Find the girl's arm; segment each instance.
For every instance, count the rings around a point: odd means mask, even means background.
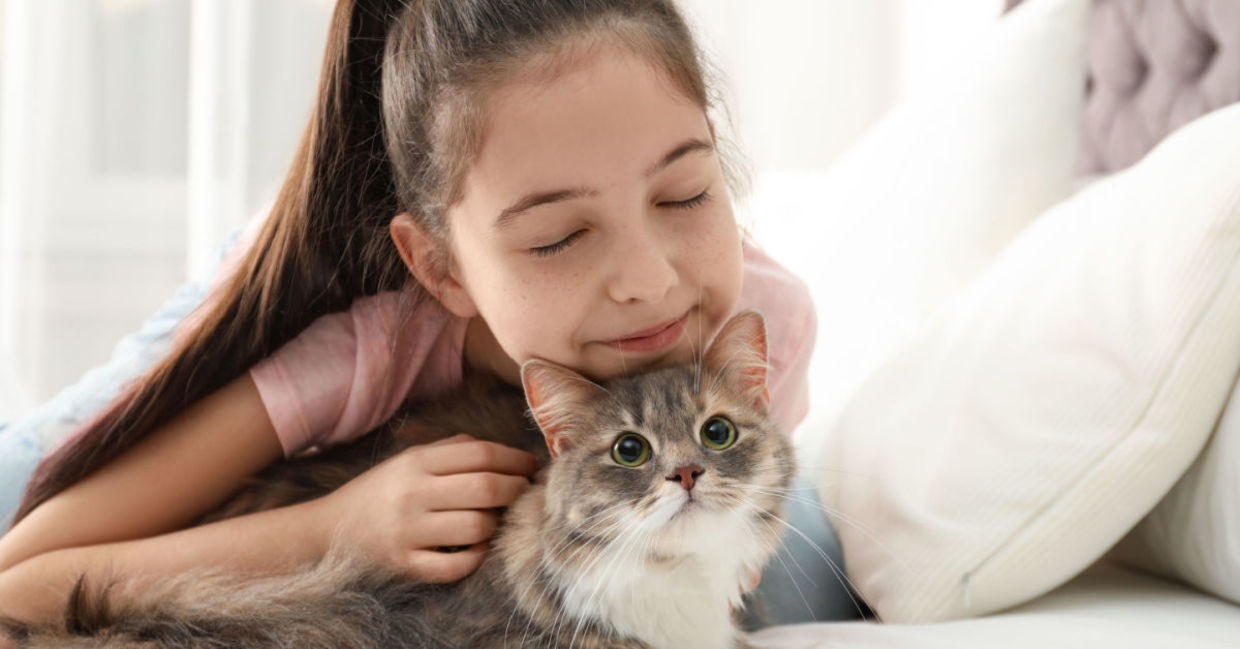
[[[498,521],[494,508],[509,506],[527,486],[538,460],[523,451],[463,435],[410,448],[376,465],[328,496],[297,505],[265,511],[181,530],[227,499],[245,478],[281,456],[283,452],[254,384],[248,373],[186,410],[107,466],[40,505],[0,540],[0,615],[38,624],[59,622],[75,580],[84,572],[92,582],[115,577],[135,584],[207,565],[242,574],[273,574],[323,556],[331,544],[338,542],[375,561],[409,574],[410,579],[439,582],[460,580],[479,566]],[[448,553],[435,551],[441,546],[470,546],[467,551]]]
[[[246,478],[282,456],[282,449],[248,372],[182,412],[109,464],[41,504],[0,539],[0,572],[37,555],[60,549],[155,536],[183,528],[228,498]]]
[[[20,618],[36,611],[56,616],[77,574],[89,566],[101,566],[105,558],[120,575],[144,571],[177,572],[190,564],[219,563],[243,569],[306,558],[319,550],[322,533],[298,534],[292,532],[317,520],[297,508],[169,534],[187,525],[231,496],[245,477],[265,467],[283,453],[252,380],[247,373],[181,413],[106,466],[37,507],[0,539],[0,613],[11,613]],[[19,604],[23,611],[7,610]],[[42,607],[57,603],[50,611]]]

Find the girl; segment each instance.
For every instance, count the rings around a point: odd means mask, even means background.
[[[733,312],[754,306],[765,312],[770,327],[770,394],[777,421],[790,432],[807,410],[806,373],[816,324],[805,286],[743,238],[733,216],[698,52],[672,0],[340,0],[333,17],[317,105],[272,212],[223,283],[186,324],[172,353],[40,465],[0,549],[0,614],[34,622],[56,619],[78,574],[118,576],[137,584],[204,563],[255,574],[277,572],[322,556],[334,535],[419,581],[457,581],[477,568],[498,520],[491,509],[512,503],[537,467],[526,453],[460,436],[396,456],[320,500],[202,526],[186,527],[225,499],[248,476],[278,458],[355,438],[389,418],[403,402],[451,388],[465,371],[489,372],[519,385],[517,367],[529,357],[549,359],[597,379],[689,360]],[[442,546],[470,546],[464,553],[437,552]]]

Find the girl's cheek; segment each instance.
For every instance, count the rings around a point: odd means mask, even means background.
[[[707,276],[702,279],[729,277],[741,263],[741,249],[739,228],[735,223],[730,211],[712,217],[707,227],[700,228],[690,245],[696,263]]]

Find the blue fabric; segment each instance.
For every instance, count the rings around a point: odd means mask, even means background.
[[[12,424],[0,426],[0,530],[7,530],[14,512],[19,503],[26,484],[29,478],[42,456],[42,449],[33,435],[26,434]]]
[[[782,545],[763,571],[760,585],[746,597],[746,607],[741,616],[741,623],[747,630],[756,630],[767,626],[808,622],[846,620],[869,616],[870,612],[861,599],[849,586],[845,574],[841,545],[820,501],[817,490],[807,478],[799,477],[794,480],[785,505],[785,519],[791,528],[785,535]]]
[[[30,477],[40,460],[73,430],[99,412],[115,398],[125,383],[143,373],[168,352],[173,332],[179,323],[202,302],[210,286],[205,282],[186,282],[134,333],[124,337],[115,347],[111,357],[105,365],[89,370],[74,384],[64,389],[21,419],[0,426],[0,530],[7,530]],[[209,274],[213,276],[241,232],[237,229],[214,253],[213,264]]]

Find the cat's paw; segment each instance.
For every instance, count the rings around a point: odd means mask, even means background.
[[[761,583],[761,571],[753,572],[741,585],[740,590],[742,594],[748,593],[754,590]]]

